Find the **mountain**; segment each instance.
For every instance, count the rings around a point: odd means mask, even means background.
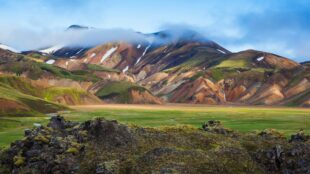
[[[0,43],[0,49],[2,49],[7,50],[12,52],[19,53],[19,51],[11,47]]]
[[[79,25],[78,25],[75,24],[70,26],[66,29],[69,30],[87,30],[92,28],[90,27]]]
[[[57,57],[36,51],[28,51],[21,54],[12,52],[7,50],[0,49],[0,103],[5,103],[0,106],[0,115],[17,115],[21,114],[26,115],[39,115],[43,113],[55,112],[62,109],[66,109],[65,105],[97,104],[104,103],[100,98],[107,98],[101,93],[108,91],[109,87],[102,83],[106,77],[106,72],[115,73],[112,77],[117,76],[116,80],[127,80],[129,85],[132,78],[124,74],[119,74],[119,71],[94,65],[89,65],[82,69],[74,71],[70,71],[53,65],[53,60],[57,59]],[[116,91],[112,91],[115,102],[126,103],[149,103],[160,104],[161,100],[154,96],[146,89],[136,84],[133,84],[124,89],[120,90],[118,95]],[[123,85],[118,84],[113,87],[121,86]],[[96,96],[98,92],[98,97]]]
[[[33,79],[52,76],[58,78],[71,80],[80,84],[88,83],[87,87],[80,85],[85,90],[106,102],[113,103],[161,103],[165,102],[182,103],[257,105],[281,105],[310,107],[310,70],[309,63],[299,63],[284,57],[263,51],[249,50],[233,53],[213,41],[206,38],[197,32],[189,30],[165,30],[159,32],[148,34],[139,33],[135,36],[143,38],[132,40],[125,39],[91,46],[57,45],[45,50],[23,52],[23,56],[28,58],[33,63],[23,63],[21,67],[13,73],[18,73]],[[6,68],[13,66],[21,66],[19,62],[24,59],[15,58],[17,63],[9,63],[12,59],[7,60],[3,70],[12,72],[12,68]],[[72,27],[80,29],[77,25]],[[16,53],[17,57],[22,55]]]
[[[310,61],[307,61],[305,62],[300,63],[305,66],[310,66]]]

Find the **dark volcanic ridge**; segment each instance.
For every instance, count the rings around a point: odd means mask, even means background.
[[[42,126],[29,130],[25,130],[25,136],[23,140],[19,140],[11,144],[10,148],[3,150],[0,155],[0,173],[30,173],[34,174],[45,173],[107,173],[111,174],[124,173],[223,173],[310,173],[310,136],[306,136],[301,130],[288,141],[282,134],[274,130],[266,130],[254,133],[240,133],[224,128],[219,121],[209,121],[203,125],[201,129],[187,126],[177,126],[157,128],[145,128],[134,126],[127,126],[112,120],[96,119],[81,123],[66,121],[60,115],[52,118],[47,126]]]

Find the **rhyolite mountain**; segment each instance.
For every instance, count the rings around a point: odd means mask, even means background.
[[[194,31],[188,30],[173,31],[166,30],[151,34],[135,33],[140,36],[138,40],[117,40],[96,45],[80,46],[84,43],[73,45],[57,45],[41,50],[28,51],[20,54],[2,50],[6,54],[15,57],[14,59],[0,56],[1,64],[0,69],[3,74],[17,74],[29,79],[45,82],[49,84],[53,82],[53,86],[77,87],[87,93],[109,103],[158,103],[168,102],[179,103],[261,105],[281,105],[310,107],[310,70],[309,63],[300,64],[290,59],[270,53],[254,50],[249,50],[233,53],[211,40]],[[75,26],[67,28],[74,31],[97,30],[93,28]],[[59,83],[59,81],[66,81],[66,83]]]

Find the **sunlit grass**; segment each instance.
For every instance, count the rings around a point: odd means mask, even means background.
[[[203,122],[210,120],[219,120],[227,127],[241,132],[260,131],[269,128],[273,128],[282,132],[287,136],[293,134],[303,127],[306,133],[310,133],[310,109],[290,108],[253,107],[211,107],[193,106],[189,107],[183,106],[161,106],[139,105],[103,105],[105,106],[91,107],[92,106],[77,107],[76,110],[62,114],[67,119],[81,122],[87,120],[93,119],[97,117],[103,117],[107,119],[114,119],[125,124],[133,124],[146,127],[171,126],[181,124],[185,124],[200,127]],[[4,146],[17,139],[20,139],[23,135],[23,130],[27,128],[32,128],[34,123],[46,124],[48,120],[44,117],[12,117],[10,118],[2,118],[0,121],[0,146]]]

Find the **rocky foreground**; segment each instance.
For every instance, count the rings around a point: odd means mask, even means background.
[[[225,128],[217,121],[210,121],[204,124],[201,129],[187,126],[182,126],[155,128],[145,128],[120,124],[116,121],[111,121],[100,119],[91,120],[80,124],[75,122],[66,121],[61,116],[52,117],[48,125],[30,130],[26,130],[24,139],[12,143],[10,148],[2,151],[0,157],[0,173],[28,174],[45,173],[43,174],[80,173],[113,174],[120,173],[161,173],[165,174],[172,173],[254,173],[310,173],[310,137],[305,135],[301,131],[288,140],[281,134],[272,129],[257,133],[241,134]]]

